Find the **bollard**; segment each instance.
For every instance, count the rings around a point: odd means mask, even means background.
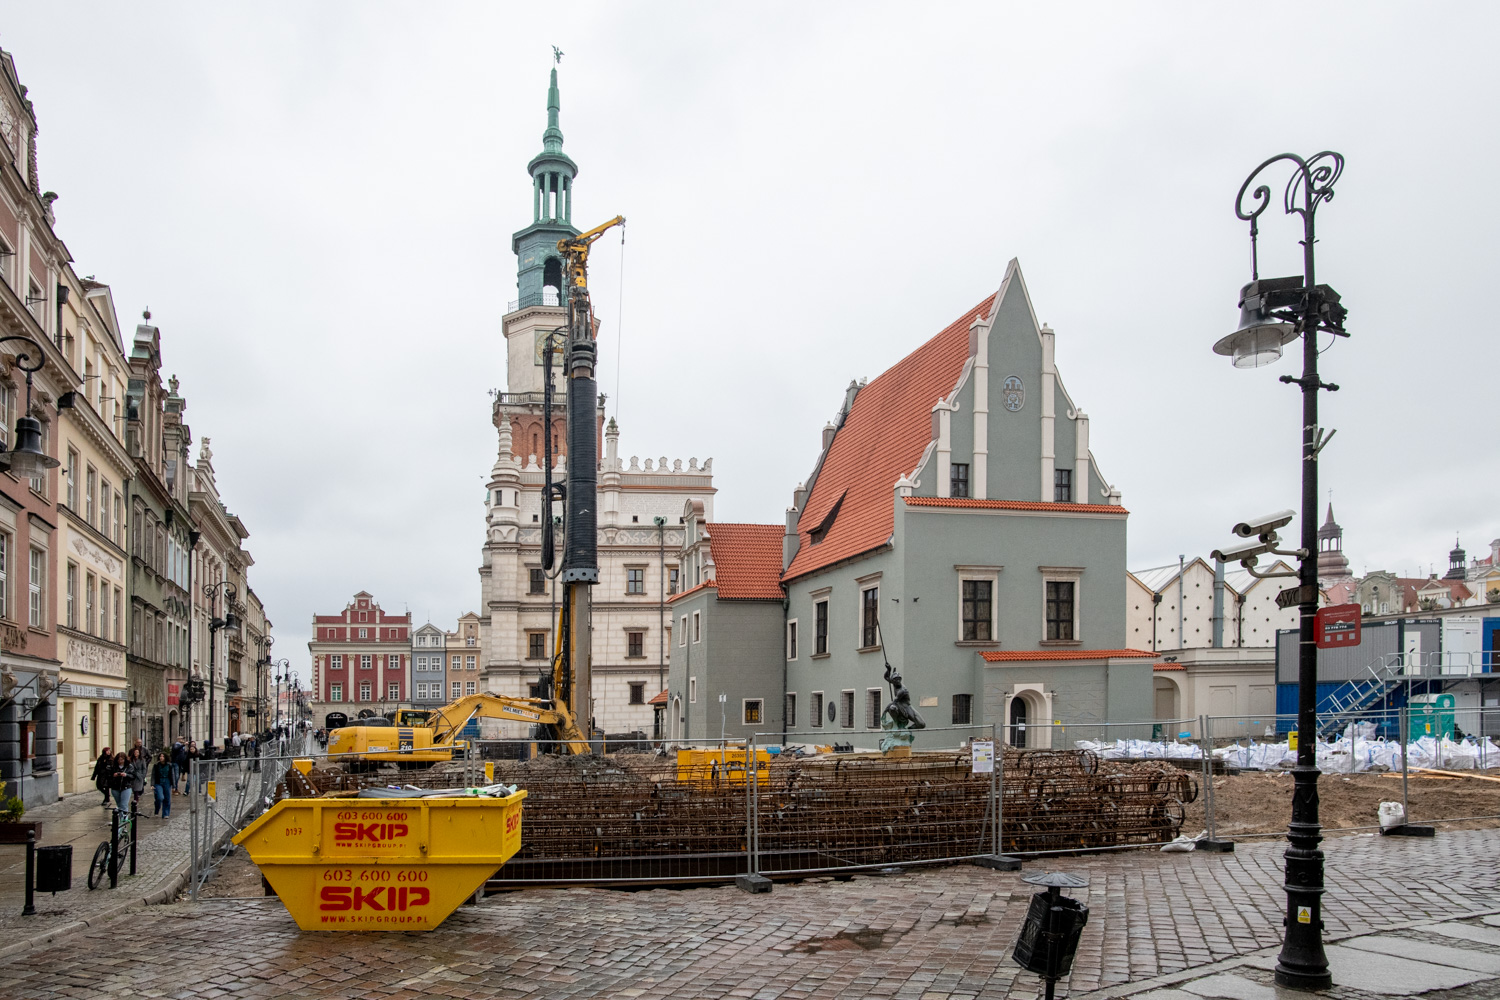
[[[1420,837],[1435,837],[1435,827],[1409,824],[1408,786],[1409,766],[1409,708],[1403,705],[1399,716],[1400,742],[1402,758],[1402,794],[1403,816],[1401,825],[1380,829],[1381,835]]]
[[[130,820],[130,869],[129,874],[133,876],[137,874],[137,851],[139,807],[139,798],[133,796]]]
[[[118,858],[119,816],[120,811],[117,806],[111,813],[111,831],[110,840],[111,844],[108,868],[111,889],[117,888],[119,867]]]
[[[28,833],[26,848],[25,899],[22,915],[35,915],[34,898],[36,834],[35,829],[30,829]]]

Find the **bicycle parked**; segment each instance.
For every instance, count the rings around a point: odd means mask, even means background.
[[[88,870],[87,887],[91,890],[96,889],[107,880],[113,885],[117,881],[120,870],[128,863],[135,830],[136,813],[124,814],[111,840],[105,840],[98,845]],[[117,817],[123,815],[117,807],[114,812]]]

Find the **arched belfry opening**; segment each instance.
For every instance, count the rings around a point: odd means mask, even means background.
[[[559,258],[553,257],[546,259],[543,270],[543,288],[544,304],[552,305],[561,304],[562,272],[561,262]]]

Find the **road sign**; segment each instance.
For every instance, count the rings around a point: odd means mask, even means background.
[[[1317,588],[1313,586],[1300,586],[1286,589],[1279,594],[1276,600],[1277,606],[1284,610],[1294,607],[1304,602],[1304,600],[1313,601],[1317,599]]]
[[[1361,639],[1361,607],[1355,603],[1320,608],[1316,613],[1314,621],[1314,635],[1316,648],[1337,648],[1359,646]]]

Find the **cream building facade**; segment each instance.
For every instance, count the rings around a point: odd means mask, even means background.
[[[445,634],[446,663],[444,691],[449,702],[482,691],[481,670],[484,664],[483,650],[480,638],[481,623],[479,615],[470,611],[458,619],[455,631]]]
[[[112,299],[107,286],[73,278],[75,290],[63,307],[62,348],[83,382],[78,389],[60,398],[57,421],[59,469],[57,564],[59,590],[56,611],[59,656],[62,661],[59,695],[64,715],[81,719],[86,712],[116,750],[150,738],[142,715],[132,715],[126,663],[129,569],[126,548],[126,490],[134,465],[124,443],[124,404],[129,376]],[[96,742],[78,726],[62,735],[62,792],[67,793],[90,787]]]

